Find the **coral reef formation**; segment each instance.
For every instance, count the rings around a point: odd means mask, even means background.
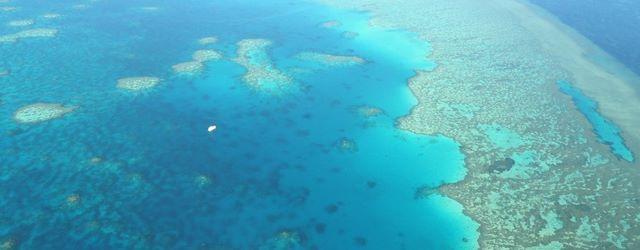
[[[36,103],[29,105],[25,106],[17,110],[14,114],[14,120],[19,123],[37,123],[59,118],[70,112],[74,111],[76,107],[69,106],[65,106],[61,104],[53,103]]]
[[[347,138],[340,138],[335,144],[337,148],[341,151],[346,152],[354,152],[358,151],[358,148],[356,143],[354,140]]]
[[[320,63],[331,66],[349,66],[362,64],[366,62],[365,60],[359,57],[355,56],[347,56],[326,54],[322,53],[310,52],[303,52],[296,55],[296,58],[303,60],[312,61]]]
[[[218,60],[222,58],[222,55],[218,52],[214,50],[206,49],[208,50],[198,50],[193,53],[192,58],[195,61],[199,62],[203,62],[215,60]]]
[[[327,28],[329,28],[338,27],[342,25],[341,22],[340,22],[336,20],[332,20],[330,21],[325,22],[319,25],[322,27]]]
[[[10,12],[18,10],[18,8],[13,6],[2,6],[4,7],[0,7],[0,11],[6,12]]]
[[[273,237],[266,241],[265,244],[259,247],[260,250],[276,250],[299,249],[301,246],[301,240],[300,235],[296,232],[284,230],[278,233]]]
[[[117,87],[121,89],[132,91],[137,91],[146,90],[154,87],[160,83],[160,78],[147,76],[141,77],[132,77],[122,78],[117,80]]]
[[[290,85],[293,81],[293,79],[281,71],[276,68],[266,50],[272,43],[271,41],[264,39],[244,39],[237,43],[237,58],[234,59],[235,62],[243,66],[247,70],[242,79],[250,86],[256,89],[267,90],[278,90]]]
[[[16,245],[16,244],[15,240],[11,239],[6,239],[8,240],[3,241],[1,245],[0,243],[0,250],[11,250],[15,249]]]
[[[373,12],[371,25],[409,30],[416,33],[435,48],[429,57],[439,65],[431,71],[419,71],[408,83],[419,102],[410,115],[399,121],[399,127],[423,134],[441,134],[459,141],[469,172],[463,181],[441,187],[441,192],[463,204],[466,213],[481,224],[479,246],[490,249],[535,247],[547,249],[566,248],[638,248],[640,244],[640,208],[637,204],[640,193],[640,171],[635,163],[617,159],[608,146],[600,142],[591,125],[575,107],[571,99],[559,91],[556,81],[566,80],[588,89],[599,102],[602,112],[619,125],[630,148],[637,150],[637,124],[638,102],[626,81],[587,60],[584,54],[597,48],[584,48],[585,42],[522,2],[489,0],[480,2],[468,0],[439,1],[435,0],[383,1],[356,0],[348,1],[322,0],[332,5]],[[602,81],[616,85],[614,95],[604,89]]]
[[[427,198],[432,195],[438,193],[438,189],[428,185],[424,185],[417,188],[416,191],[414,195],[414,199],[423,199]]]
[[[211,178],[205,175],[199,175],[195,178],[195,182],[197,186],[201,188],[209,185],[212,183]]]
[[[20,19],[22,20],[17,20],[11,21],[7,23],[8,26],[17,27],[21,27],[33,25],[36,22],[32,19]]]
[[[212,37],[205,37],[198,40],[198,43],[202,45],[206,45],[215,43],[219,40],[218,39],[217,37],[210,36]]]
[[[53,19],[58,18],[62,15],[55,13],[47,13],[43,15],[42,16],[42,17],[48,19]]]
[[[155,6],[143,6],[145,7],[140,7],[140,10],[147,12],[155,12],[159,10],[160,10],[160,8]]]
[[[16,42],[21,39],[28,38],[36,38],[41,37],[45,38],[50,37],[54,37],[57,35],[58,31],[57,29],[45,28],[36,28],[38,29],[33,29],[21,31],[13,34],[9,34],[1,36],[0,37],[0,43],[11,43]]]
[[[365,117],[374,117],[378,116],[383,115],[385,114],[383,110],[377,107],[368,106],[364,106],[364,105],[356,108],[357,113]]]
[[[173,65],[172,68],[175,73],[182,74],[195,74],[203,71],[204,69],[204,65],[202,62],[198,61],[191,61],[187,62],[184,62]]]

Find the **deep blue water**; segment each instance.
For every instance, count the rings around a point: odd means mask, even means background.
[[[87,9],[73,9],[74,1],[20,1],[20,10],[0,14],[0,22],[33,17],[36,22],[31,28],[57,28],[59,32],[56,38],[25,39],[13,44],[0,44],[0,67],[10,69],[10,75],[0,78],[0,241],[24,249],[128,249],[132,248],[207,249],[322,249],[455,249],[476,247],[476,224],[462,214],[460,205],[436,193],[425,198],[416,197],[416,189],[461,180],[465,173],[462,155],[456,142],[444,137],[418,135],[394,128],[395,119],[406,114],[416,102],[405,83],[417,69],[430,69],[435,65],[424,57],[431,48],[407,32],[368,27],[368,14],[333,9],[306,2],[266,1],[115,1],[87,2]],[[245,69],[229,59],[236,57],[236,42],[251,37],[274,41],[268,52],[274,66],[294,78],[294,82],[280,93],[267,93],[250,87],[242,79]],[[78,106],[77,111],[55,120],[31,125],[17,124],[11,116],[20,107],[37,102],[52,102]],[[197,76],[176,76],[170,66],[189,60],[194,50],[210,47],[224,53],[225,59],[208,63],[206,71]],[[305,51],[358,56],[368,61],[362,65],[335,67],[295,59],[294,54]],[[163,78],[162,84],[149,92],[134,94],[115,88],[118,78],[149,75]],[[385,115],[366,117],[356,111],[364,106],[381,108]],[[217,44],[203,46],[196,42],[200,37],[218,36]],[[321,22],[339,19],[343,26],[323,29]],[[27,28],[1,26],[0,34],[13,33]],[[61,18],[48,20],[37,16],[51,12],[62,14]],[[214,134],[206,130],[213,120],[219,128]],[[353,148],[339,148],[341,141],[353,142]],[[344,37],[343,31],[358,32],[357,38]],[[158,11],[140,10],[145,6],[158,6]]]
[[[572,99],[578,110],[583,114],[593,127],[594,131],[599,138],[601,142],[609,146],[614,154],[620,158],[630,162],[634,162],[634,155],[625,144],[624,140],[620,134],[620,130],[614,123],[603,116],[599,112],[597,103],[584,94],[579,90],[566,81],[559,81],[558,86],[562,92],[572,97]]]
[[[629,68],[640,75],[640,49],[638,49],[638,41],[640,41],[640,1],[634,0],[612,0],[608,1],[592,0],[531,0],[531,2],[540,6],[547,10],[559,18],[563,22],[575,29],[603,49],[621,61]]]

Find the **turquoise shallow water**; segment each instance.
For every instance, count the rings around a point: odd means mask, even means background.
[[[368,14],[335,10],[307,2],[261,1],[220,2],[200,1],[119,1],[87,2],[86,8],[72,7],[78,2],[64,1],[43,4],[37,1],[22,1],[19,10],[0,16],[1,22],[34,17],[34,27],[53,28],[60,30],[56,38],[34,38],[0,46],[0,67],[10,69],[10,75],[0,78],[0,131],[3,137],[0,143],[0,240],[25,249],[167,248],[174,249],[396,249],[475,248],[477,225],[462,213],[461,205],[437,194],[421,197],[416,190],[430,190],[442,184],[461,180],[466,172],[458,143],[445,137],[417,135],[394,128],[395,119],[407,113],[416,102],[405,83],[417,69],[430,69],[434,65],[425,58],[430,48],[407,32],[368,27]],[[236,57],[237,41],[250,38],[268,39],[274,43],[266,50],[273,66],[294,79],[287,87],[267,92],[252,88],[241,79],[246,69],[229,59]],[[78,106],[78,110],[59,119],[33,125],[18,125],[11,117],[18,108],[36,102],[52,102]],[[193,76],[175,75],[170,66],[189,60],[196,49],[214,48],[224,54],[225,59],[207,63],[205,72]],[[294,58],[303,51],[358,56],[368,61],[362,65],[334,66]],[[118,78],[149,75],[163,78],[161,84],[149,92],[134,94],[115,88]],[[377,107],[385,113],[369,118],[357,112],[363,107]],[[220,41],[207,46],[196,43],[199,38],[213,35]],[[343,25],[332,28],[321,27],[322,22],[338,19]],[[61,18],[48,20],[37,16],[51,12],[61,13]],[[0,35],[27,29],[2,26]],[[213,121],[219,128],[214,134],[205,131]],[[157,10],[140,8],[155,5]]]
[[[584,94],[579,90],[566,81],[559,81],[558,85],[563,93],[570,96],[577,108],[586,118],[593,127],[594,131],[599,138],[601,142],[609,146],[612,152],[618,157],[627,161],[632,162],[634,161],[634,156],[630,149],[625,144],[624,140],[620,134],[620,130],[614,123],[603,116],[599,112],[597,103]]]

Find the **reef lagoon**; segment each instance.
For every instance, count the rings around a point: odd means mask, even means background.
[[[541,8],[520,0],[410,0],[226,1],[64,0],[58,1],[0,0],[0,249],[542,249],[635,248],[640,247],[640,173],[637,156],[640,151],[640,116],[639,77],[607,52]]]

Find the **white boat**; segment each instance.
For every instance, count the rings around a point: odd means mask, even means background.
[[[208,127],[208,132],[212,132],[216,130],[217,128],[217,126],[216,125],[212,125]]]

